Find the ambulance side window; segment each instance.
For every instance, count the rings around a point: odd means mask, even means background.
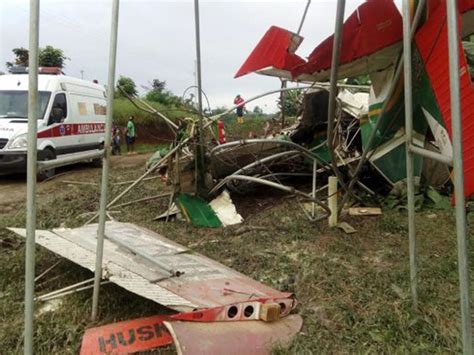
[[[67,101],[66,96],[64,93],[60,93],[55,96],[48,123],[48,125],[50,125],[54,123],[60,123],[64,121],[67,117]]]

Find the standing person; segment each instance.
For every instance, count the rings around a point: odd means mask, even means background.
[[[245,123],[244,122],[243,115],[244,105],[244,101],[245,101],[241,96],[240,94],[236,96],[234,100],[234,105],[238,105],[236,109],[237,118],[237,122],[241,124]]]
[[[121,142],[120,132],[120,128],[116,127],[113,128],[112,137],[112,155],[121,155],[120,140]]]
[[[136,129],[134,121],[134,115],[130,116],[127,125],[126,136],[127,152],[129,155],[134,153],[134,144],[137,136],[136,133]]]

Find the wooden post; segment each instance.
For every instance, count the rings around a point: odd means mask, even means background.
[[[330,228],[331,227],[335,227],[337,224],[338,219],[337,196],[338,180],[336,177],[332,176],[330,178],[329,176],[328,187],[328,202],[331,213],[328,220]]]
[[[281,87],[282,91],[280,92],[280,96],[281,114],[281,125],[282,129],[284,128],[285,124],[285,105],[286,93],[282,90],[287,88],[287,82],[285,79],[281,79]]]

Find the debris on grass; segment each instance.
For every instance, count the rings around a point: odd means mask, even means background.
[[[341,222],[337,223],[336,227],[342,230],[347,234],[353,234],[357,232],[357,230],[348,223],[346,222]]]
[[[354,216],[375,216],[383,214],[381,208],[369,207],[353,207],[349,208],[349,215]]]

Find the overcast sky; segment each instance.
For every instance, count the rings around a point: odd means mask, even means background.
[[[280,86],[278,79],[253,74],[237,79],[232,79],[235,73],[270,26],[276,25],[293,31],[297,30],[307,0],[279,1],[208,1],[200,0],[201,24],[201,42],[203,87],[213,107],[232,104],[234,96],[239,92],[245,99]],[[181,95],[186,88],[194,84],[195,38],[193,1],[135,0],[122,0],[120,7],[117,74],[132,77],[139,88],[155,78],[166,81],[167,87],[177,95]],[[111,0],[41,0],[40,35],[40,48],[49,45],[63,49],[70,60],[66,62],[66,75],[80,77],[83,69],[85,79],[97,79],[102,83],[107,82],[108,45],[110,33]],[[0,70],[5,71],[5,62],[13,60],[12,47],[28,47],[28,30],[29,0],[0,0]],[[297,53],[306,57],[318,43],[333,33],[337,0],[313,0],[301,33],[305,38]],[[269,112],[276,110],[275,96],[255,102]],[[347,0],[346,17],[352,13],[364,0]]]

